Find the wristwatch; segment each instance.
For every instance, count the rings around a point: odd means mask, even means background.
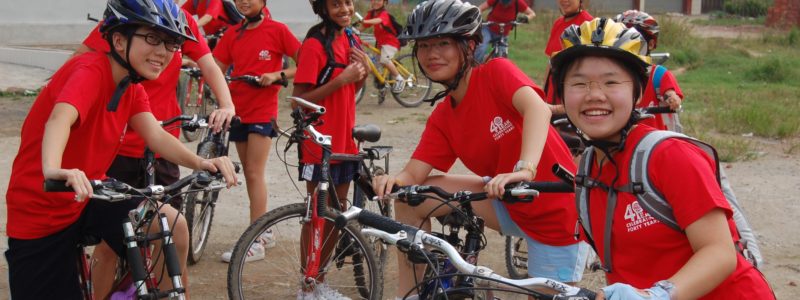
[[[675,285],[671,282],[667,280],[662,280],[655,283],[655,286],[657,286],[665,290],[669,295],[670,300],[675,299],[676,295],[676,289]]]
[[[534,178],[535,178],[537,172],[536,170],[536,166],[532,162],[528,162],[523,160],[519,160],[515,165],[513,171],[516,172],[522,170],[527,170],[531,172]]]

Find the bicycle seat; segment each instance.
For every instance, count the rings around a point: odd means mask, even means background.
[[[353,128],[352,133],[353,137],[360,142],[368,141],[369,142],[376,142],[380,140],[381,134],[381,129],[377,125],[371,124],[365,125],[358,125]]]

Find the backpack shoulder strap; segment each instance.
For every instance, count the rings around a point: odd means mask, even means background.
[[[330,45],[326,45],[326,40],[320,31],[316,32],[309,36],[319,41],[325,51],[326,55],[326,64],[320,72],[317,78],[317,86],[321,86],[328,82],[331,78],[333,74],[334,68],[344,68],[347,66],[345,64],[337,63],[334,56],[332,46]]]
[[[667,70],[667,68],[661,65],[656,65],[653,70],[653,85],[655,93],[657,98],[661,98],[660,84],[663,77],[663,76]]]
[[[657,130],[649,133],[637,143],[631,158],[630,167],[630,183],[621,189],[626,192],[630,192],[636,194],[637,200],[642,207],[652,216],[669,227],[678,231],[683,231],[675,219],[672,207],[666,200],[662,193],[652,184],[648,171],[648,167],[652,152],[658,144],[669,138],[677,138],[685,140],[695,145],[714,158],[717,167],[716,178],[719,183],[719,162],[716,150],[708,144],[682,134],[665,130]]]
[[[591,168],[594,157],[594,150],[591,146],[585,148],[578,165],[577,175],[575,177],[575,194],[576,204],[579,220],[578,218],[579,224],[583,229],[590,245],[596,250],[592,234],[591,223],[589,219],[589,196],[591,184],[588,176],[591,174]]]

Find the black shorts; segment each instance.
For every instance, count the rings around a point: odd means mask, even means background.
[[[79,252],[78,243],[87,235],[102,239],[121,257],[124,257],[122,222],[130,210],[136,208],[136,204],[132,201],[111,203],[97,200],[90,200],[78,220],[68,227],[58,232],[42,238],[27,240],[8,238],[8,250],[4,253],[8,263],[9,285],[12,299],[83,299],[78,280],[78,272],[76,266]]]
[[[242,123],[240,126],[232,127],[229,132],[229,140],[235,142],[247,142],[249,133],[256,133],[264,136],[273,138],[277,136],[277,132],[273,128],[271,123]]]
[[[354,161],[344,161],[339,163],[330,165],[329,168],[330,177],[328,178],[330,183],[334,185],[340,185],[352,181],[356,174],[357,174],[359,163]],[[322,179],[321,168],[321,164],[302,164],[298,167],[299,177],[300,181],[320,182]]]
[[[106,173],[108,177],[119,180],[137,188],[142,188],[147,186],[146,177],[146,163],[144,158],[137,158],[117,155]],[[162,158],[157,158],[155,162],[155,184],[160,185],[168,185],[177,181],[180,177],[180,171],[178,165],[170,162]]]

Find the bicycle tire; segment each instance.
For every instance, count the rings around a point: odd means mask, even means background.
[[[360,89],[356,91],[355,97],[356,101],[356,104],[359,104],[362,100],[366,91],[366,82],[365,85],[360,88]]]
[[[530,277],[527,272],[527,243],[525,239],[520,237],[506,236],[505,239],[505,264],[510,278],[515,279],[522,279]]]
[[[196,91],[197,84],[199,84],[198,80],[182,72],[181,72],[178,83],[177,92],[177,98],[182,114],[191,115],[191,114],[204,115],[205,111],[204,107],[205,103],[198,105],[197,97],[201,97],[204,95],[198,95]],[[181,137],[187,142],[192,142],[198,139],[202,135],[200,130],[191,131],[185,130],[181,130]]]
[[[301,265],[300,241],[301,229],[306,213],[306,203],[295,203],[280,207],[270,211],[251,224],[236,243],[229,266],[227,279],[229,299],[238,299],[257,298],[276,299],[295,298],[300,290],[303,273]],[[340,293],[353,299],[382,299],[382,272],[377,266],[376,257],[371,248],[367,246],[358,228],[353,225],[349,225],[338,231],[342,234],[336,241],[336,245],[322,246],[327,247],[339,248],[343,241],[351,241],[353,246],[343,250],[331,251],[332,256],[321,269],[321,274],[325,274],[325,283]],[[251,246],[266,230],[271,230],[275,242],[274,246],[265,250],[265,259],[245,263],[245,257]],[[324,216],[328,224],[333,225],[335,217],[334,213],[326,211]],[[348,266],[337,267],[336,262],[344,261]],[[329,241],[330,235],[322,238],[325,245]],[[348,257],[352,260],[347,262]]]
[[[199,262],[207,245],[214,214],[215,204],[220,192],[199,192],[190,192],[185,195],[184,215],[189,229],[189,250],[188,261],[191,266]],[[218,156],[216,145],[212,142],[204,141],[199,144],[197,153],[200,157],[208,159]]]
[[[432,87],[432,83],[430,79],[424,75],[418,64],[414,60],[412,54],[406,54],[397,58],[396,61],[411,74],[401,74],[407,81],[409,76],[412,77],[407,83],[402,92],[398,93],[392,92],[392,95],[399,104],[405,107],[417,107],[422,104],[423,100],[427,99],[431,92]]]

